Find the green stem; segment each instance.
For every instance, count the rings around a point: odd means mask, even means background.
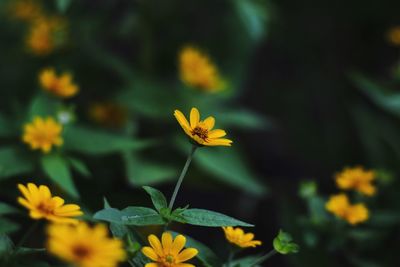
[[[18,251],[21,247],[27,240],[32,234],[36,229],[40,223],[40,221],[35,221],[25,233],[16,245],[16,247],[15,251]]]
[[[235,256],[235,251],[231,250],[229,254],[227,263],[227,267],[231,267],[232,266],[232,262]]]
[[[177,183],[175,187],[174,191],[169,204],[169,209],[172,210],[173,206],[180,188],[184,178],[187,172],[189,166],[192,160],[194,154],[197,148],[197,146],[195,145],[193,145],[187,159],[183,169],[181,173]]]
[[[263,256],[259,258],[253,263],[248,267],[254,267],[264,262],[268,259],[276,254],[278,252],[274,249],[272,250]]]

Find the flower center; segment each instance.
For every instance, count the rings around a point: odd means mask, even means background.
[[[208,130],[204,128],[197,126],[192,130],[192,135],[196,136],[196,135],[205,141],[207,140],[208,136]]]
[[[73,247],[72,251],[76,258],[81,259],[87,258],[90,254],[90,252],[89,248],[80,244]]]
[[[38,210],[43,213],[47,215],[52,214],[53,214],[53,209],[54,211],[53,205],[50,205],[52,204],[41,202],[43,203],[40,203],[37,207]]]
[[[166,255],[164,258],[163,257],[161,261],[162,267],[170,267],[175,266],[175,258],[171,255],[170,254]]]

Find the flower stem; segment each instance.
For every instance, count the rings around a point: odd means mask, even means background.
[[[25,233],[16,245],[16,251],[18,251],[27,240],[32,234],[36,229],[38,226],[40,222],[41,221],[35,221]]]
[[[194,154],[197,148],[197,146],[195,145],[193,145],[187,159],[179,178],[174,190],[174,191],[169,204],[169,209],[172,210],[173,206],[180,188],[184,178],[187,172],[189,166],[192,160]]]
[[[236,252],[232,249],[229,254],[227,263],[227,267],[231,267],[232,266],[232,262],[234,258],[236,253],[234,253]]]
[[[268,259],[276,254],[278,252],[274,249],[272,250],[263,256],[259,258],[248,267],[254,267],[264,262]]]

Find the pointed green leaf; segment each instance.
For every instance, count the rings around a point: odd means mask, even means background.
[[[72,168],[83,176],[85,177],[89,177],[91,176],[91,172],[90,171],[83,161],[79,160],[78,159],[69,157],[68,159],[70,164]]]
[[[28,173],[33,171],[34,167],[32,161],[26,158],[25,154],[16,148],[12,147],[4,147],[0,149],[0,180],[6,178],[17,175]]]
[[[94,215],[94,219],[115,223],[123,225],[134,225],[138,226],[153,225],[161,225],[165,223],[160,215],[155,210],[145,207],[128,207],[121,211],[117,209],[111,208],[107,208],[99,211]]]
[[[182,217],[186,223],[194,225],[213,227],[234,226],[241,226],[250,227],[254,225],[252,225],[236,219],[220,213],[208,210],[200,209],[186,209],[181,213]]]
[[[143,186],[143,189],[151,196],[152,202],[157,211],[161,212],[160,211],[161,209],[169,207],[168,206],[167,201],[163,193],[160,191],[154,188],[147,186]]]

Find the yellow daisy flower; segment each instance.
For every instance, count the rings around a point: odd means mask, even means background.
[[[180,69],[180,77],[183,82],[189,86],[196,87],[205,91],[212,92],[219,91],[224,89],[224,83],[221,78],[217,68],[213,62],[211,62],[210,58],[206,55],[197,49],[192,47],[186,47],[182,49],[179,55]]]
[[[397,26],[390,28],[387,33],[387,39],[389,43],[395,46],[400,46],[400,26]]]
[[[193,264],[183,263],[194,257],[198,254],[198,250],[194,248],[189,248],[183,249],[186,243],[186,238],[182,235],[178,235],[174,240],[170,232],[164,232],[162,235],[161,241],[154,235],[150,235],[148,238],[151,247],[146,246],[142,248],[142,253],[154,262],[146,264],[145,267],[195,267]]]
[[[365,221],[369,218],[369,212],[365,205],[361,203],[352,205],[349,201],[348,197],[344,194],[336,194],[338,195],[331,196],[325,206],[327,210],[335,215],[340,218],[345,219],[349,224],[355,225]]]
[[[41,85],[44,90],[51,93],[56,96],[63,98],[68,98],[72,97],[78,93],[79,89],[77,85],[73,83],[71,74],[66,72],[63,73],[58,76],[53,68],[48,68],[41,71],[39,75],[39,81]]]
[[[18,188],[24,197],[18,197],[18,202],[30,211],[30,217],[37,220],[41,219],[45,219],[52,222],[59,223],[70,223],[74,224],[78,223],[78,219],[72,218],[82,215],[83,213],[78,205],[72,204],[68,204],[64,205],[64,200],[57,196],[52,196],[52,195],[48,187],[44,185],[37,186],[32,183],[28,183],[27,186],[21,185],[23,184],[18,184]]]
[[[35,117],[33,121],[30,123],[25,124],[24,128],[23,139],[24,142],[30,145],[31,149],[35,150],[40,149],[44,153],[49,153],[53,146],[61,146],[63,142],[61,135],[62,130],[62,126],[53,119],[49,117],[45,119],[40,117]]]
[[[370,170],[365,170],[361,167],[356,167],[354,168],[346,168],[341,172],[336,175],[336,181],[337,185],[340,189],[349,190],[353,189],[368,196],[373,196],[376,192],[376,187],[372,183],[376,176],[374,171]]]
[[[93,227],[88,226],[86,223],[82,222],[77,225],[66,225],[54,224],[49,226],[47,230],[48,235],[47,246],[48,251],[52,254],[67,262],[71,263],[75,266],[80,267],[116,267],[120,261],[124,261],[126,257],[122,241],[114,238],[109,238],[107,228],[105,225],[99,224]]]
[[[189,137],[194,140],[197,144],[205,146],[231,146],[232,141],[228,139],[223,138],[226,134],[225,130],[217,129],[212,130],[215,124],[215,119],[211,116],[207,118],[203,121],[200,120],[200,114],[197,108],[192,108],[190,114],[190,125],[189,123],[181,111],[175,109],[174,115],[178,122]]]
[[[10,5],[10,12],[12,17],[19,20],[28,22],[33,20],[41,16],[42,12],[42,8],[36,0],[14,0]]]
[[[255,247],[262,244],[262,242],[258,240],[254,240],[254,234],[252,233],[244,233],[243,229],[239,228],[235,228],[228,226],[230,227],[223,227],[223,230],[225,234],[226,239],[231,243],[237,246],[242,248]]]

